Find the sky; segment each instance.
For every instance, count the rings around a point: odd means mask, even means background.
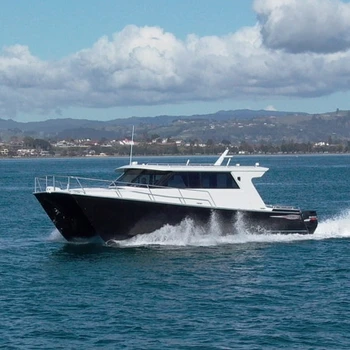
[[[350,0],[102,0],[2,0],[0,15],[0,118],[21,121],[38,121],[57,118],[82,118],[98,120],[108,120],[133,116],[184,115],[213,113],[220,110],[249,109],[260,109],[316,113],[350,109]]]

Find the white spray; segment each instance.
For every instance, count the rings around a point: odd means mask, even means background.
[[[227,227],[222,227],[216,215],[212,214],[208,224],[204,226],[197,226],[194,221],[188,218],[184,220],[179,224],[174,226],[169,225],[165,225],[161,228],[149,234],[139,235],[128,240],[122,241],[109,241],[107,245],[122,247],[149,246],[155,245],[162,246],[176,246],[180,247],[187,246],[214,246],[228,244],[241,244],[253,242],[289,242],[307,240],[321,240],[335,238],[350,238],[350,209],[343,214],[319,223],[318,227],[313,235],[289,234],[273,234],[249,232],[246,227],[243,216],[238,216],[232,224],[232,229],[227,231]],[[55,242],[67,242],[56,229],[50,235],[48,239]]]

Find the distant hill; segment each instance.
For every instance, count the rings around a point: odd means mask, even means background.
[[[242,109],[238,110],[220,111],[210,114],[183,116],[174,116],[166,115],[151,117],[134,117],[104,121],[81,119],[53,119],[37,122],[19,122],[12,120],[0,119],[0,137],[5,140],[14,136],[20,137],[29,136],[37,138],[64,139],[70,138],[75,139],[84,138],[97,139],[119,139],[130,136],[133,124],[135,127],[135,137],[141,139],[149,138],[155,136],[186,140],[197,140],[205,142],[209,139],[220,142],[224,139],[233,142],[245,140],[252,142],[280,142],[284,140],[307,141],[317,141],[326,140],[331,137],[335,139],[350,139],[350,111],[339,111],[321,114],[310,114],[299,112],[290,112]]]
[[[126,126],[144,124],[162,125],[171,123],[175,120],[187,120],[185,119],[196,120],[200,119],[222,121],[234,118],[239,120],[250,119],[258,117],[263,117],[270,116],[281,117],[295,115],[308,115],[304,113],[286,112],[276,111],[256,110],[240,109],[242,110],[219,111],[215,113],[211,114],[184,116],[177,116],[163,115],[152,117],[133,117],[116,119],[107,121],[103,121],[83,119],[61,118],[35,122],[18,122],[11,119],[8,120],[0,119],[0,130],[17,128],[23,131],[29,131],[46,132],[50,133],[54,130],[59,131],[66,129],[82,127],[100,127],[103,125],[113,125]]]

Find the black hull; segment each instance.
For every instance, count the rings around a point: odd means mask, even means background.
[[[112,198],[105,198],[82,195],[74,195],[59,193],[37,193],[35,195],[57,228],[67,240],[90,239],[95,236],[101,237],[104,241],[128,239],[136,235],[150,233],[162,227],[166,224],[177,225],[187,218],[191,218],[198,225],[208,225],[213,215],[223,233],[232,233],[239,222],[243,225],[238,226],[252,233],[281,233],[288,234],[292,233],[307,234],[312,234],[317,226],[316,212],[303,212],[293,209],[266,211],[236,211],[224,209],[216,209],[151,202],[146,202]]]
[[[65,239],[69,241],[88,241],[98,237],[92,225],[76,202],[72,196],[62,193],[48,193],[44,192],[34,194],[53,223]]]

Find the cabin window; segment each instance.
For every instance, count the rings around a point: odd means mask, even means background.
[[[224,173],[220,172],[220,173],[207,172],[205,173],[201,173],[201,178],[202,188],[239,188],[239,187],[234,179],[230,173]]]
[[[181,188],[219,188],[239,188],[236,182],[230,173],[226,173],[218,172],[219,173],[211,172],[181,172],[177,173],[175,172],[163,183],[161,185],[170,187]]]
[[[139,176],[142,171],[141,169],[128,169],[130,170],[126,170],[116,181],[116,183],[131,183],[135,182],[135,179]]]
[[[225,173],[220,173],[218,174],[217,175],[217,188],[232,188],[232,181],[233,179],[231,175],[230,176],[226,176],[229,174]]]
[[[213,187],[215,174],[213,173],[201,173],[201,182],[202,188],[211,188]]]
[[[120,182],[133,184],[150,185],[158,185],[160,179],[164,177],[167,173],[165,172],[148,170],[136,169],[127,169],[116,181],[116,183],[120,183]]]
[[[128,169],[118,178],[114,184],[118,186],[118,183],[125,183],[138,185],[157,186],[161,186],[177,188],[197,188],[214,189],[239,188],[236,181],[232,176],[230,172],[174,172],[150,170],[134,169]]]
[[[186,173],[174,173],[168,180],[166,184],[164,184],[165,186],[177,188],[184,188],[188,187],[188,183]]]
[[[152,185],[150,186],[158,185],[158,184],[160,180],[166,173],[158,171],[147,170],[143,170],[135,180],[136,181],[133,182],[138,183],[145,185]]]
[[[193,188],[199,188],[201,187],[200,180],[200,173],[190,173],[192,172],[188,173],[188,187]]]

